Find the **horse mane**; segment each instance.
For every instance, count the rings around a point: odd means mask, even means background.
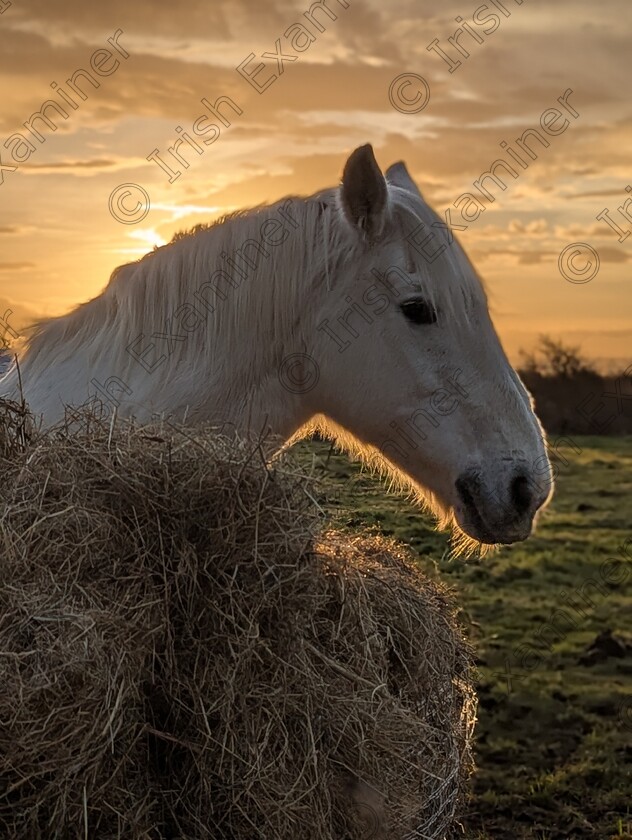
[[[115,370],[128,365],[132,358],[125,358],[127,346],[139,336],[145,336],[148,343],[153,332],[166,332],[165,322],[173,318],[172,332],[178,332],[177,319],[184,305],[192,314],[194,306],[207,316],[209,328],[192,331],[187,335],[186,349],[198,360],[200,368],[214,350],[213,336],[225,335],[237,326],[237,315],[252,314],[253,327],[272,324],[276,334],[285,334],[297,316],[299,300],[305,293],[305,284],[329,267],[321,247],[309,247],[308,243],[324,244],[321,216],[333,210],[314,201],[291,197],[271,205],[265,205],[225,215],[209,225],[198,225],[191,231],[176,234],[170,243],[155,249],[137,260],[115,268],[105,288],[96,296],[66,314],[42,320],[29,328],[24,346],[23,363],[33,369],[78,353],[96,354],[107,347]],[[262,244],[269,256],[261,256],[247,243],[260,241],[262,224],[279,218],[278,211],[284,204],[298,226],[284,225],[289,234],[282,245],[271,247]],[[215,311],[209,312],[194,295],[216,271],[223,271],[239,283],[238,289],[220,280],[215,298],[205,295]],[[333,226],[332,257],[343,252],[342,226]],[[178,364],[184,347],[180,343],[166,361],[170,365]],[[231,257],[248,277],[244,281],[221,254]],[[274,336],[268,335],[267,341],[259,346],[261,353],[275,345]],[[245,246],[251,266],[234,256]]]

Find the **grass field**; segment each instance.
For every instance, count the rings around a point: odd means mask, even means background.
[[[426,574],[439,576],[454,587],[462,607],[462,620],[478,652],[480,708],[476,742],[477,770],[468,811],[463,821],[464,836],[478,840],[490,838],[579,838],[632,838],[632,438],[576,437],[574,442],[581,451],[564,450],[558,467],[556,495],[531,539],[479,560],[450,559],[447,536],[433,531],[432,521],[400,497],[389,494],[383,484],[360,471],[345,456],[333,453],[328,443],[313,442],[301,444],[298,455],[322,477],[323,505],[348,527],[374,527],[412,545]],[[599,634],[612,630],[615,639],[605,635],[589,650]]]

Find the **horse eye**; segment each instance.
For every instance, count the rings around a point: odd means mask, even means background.
[[[436,323],[437,319],[437,312],[433,305],[427,301],[421,298],[417,298],[401,304],[400,309],[409,321],[415,324],[420,324],[427,325]]]

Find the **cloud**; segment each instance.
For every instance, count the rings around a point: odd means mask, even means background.
[[[549,227],[546,219],[542,218],[525,222],[519,219],[514,219],[509,222],[508,229],[509,233],[519,233],[523,235],[541,236],[549,232]]]
[[[35,264],[31,262],[0,262],[0,271],[20,271],[36,267]]]
[[[622,248],[599,247],[598,252],[601,261],[607,263],[623,263],[632,261],[632,252],[626,251]]]
[[[621,188],[610,189],[592,190],[581,192],[575,192],[572,197],[574,198],[601,197],[610,197],[614,196],[621,198],[623,193]]]

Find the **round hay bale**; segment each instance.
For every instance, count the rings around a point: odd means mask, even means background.
[[[363,840],[370,838],[443,838],[453,823],[471,765],[470,742],[475,713],[471,655],[457,621],[455,607],[445,588],[423,576],[402,547],[380,538],[323,531],[306,473],[286,462],[270,470],[259,444],[232,443],[209,431],[163,425],[152,429],[93,421],[89,433],[48,432],[0,458],[0,836],[8,838],[127,838]]]

